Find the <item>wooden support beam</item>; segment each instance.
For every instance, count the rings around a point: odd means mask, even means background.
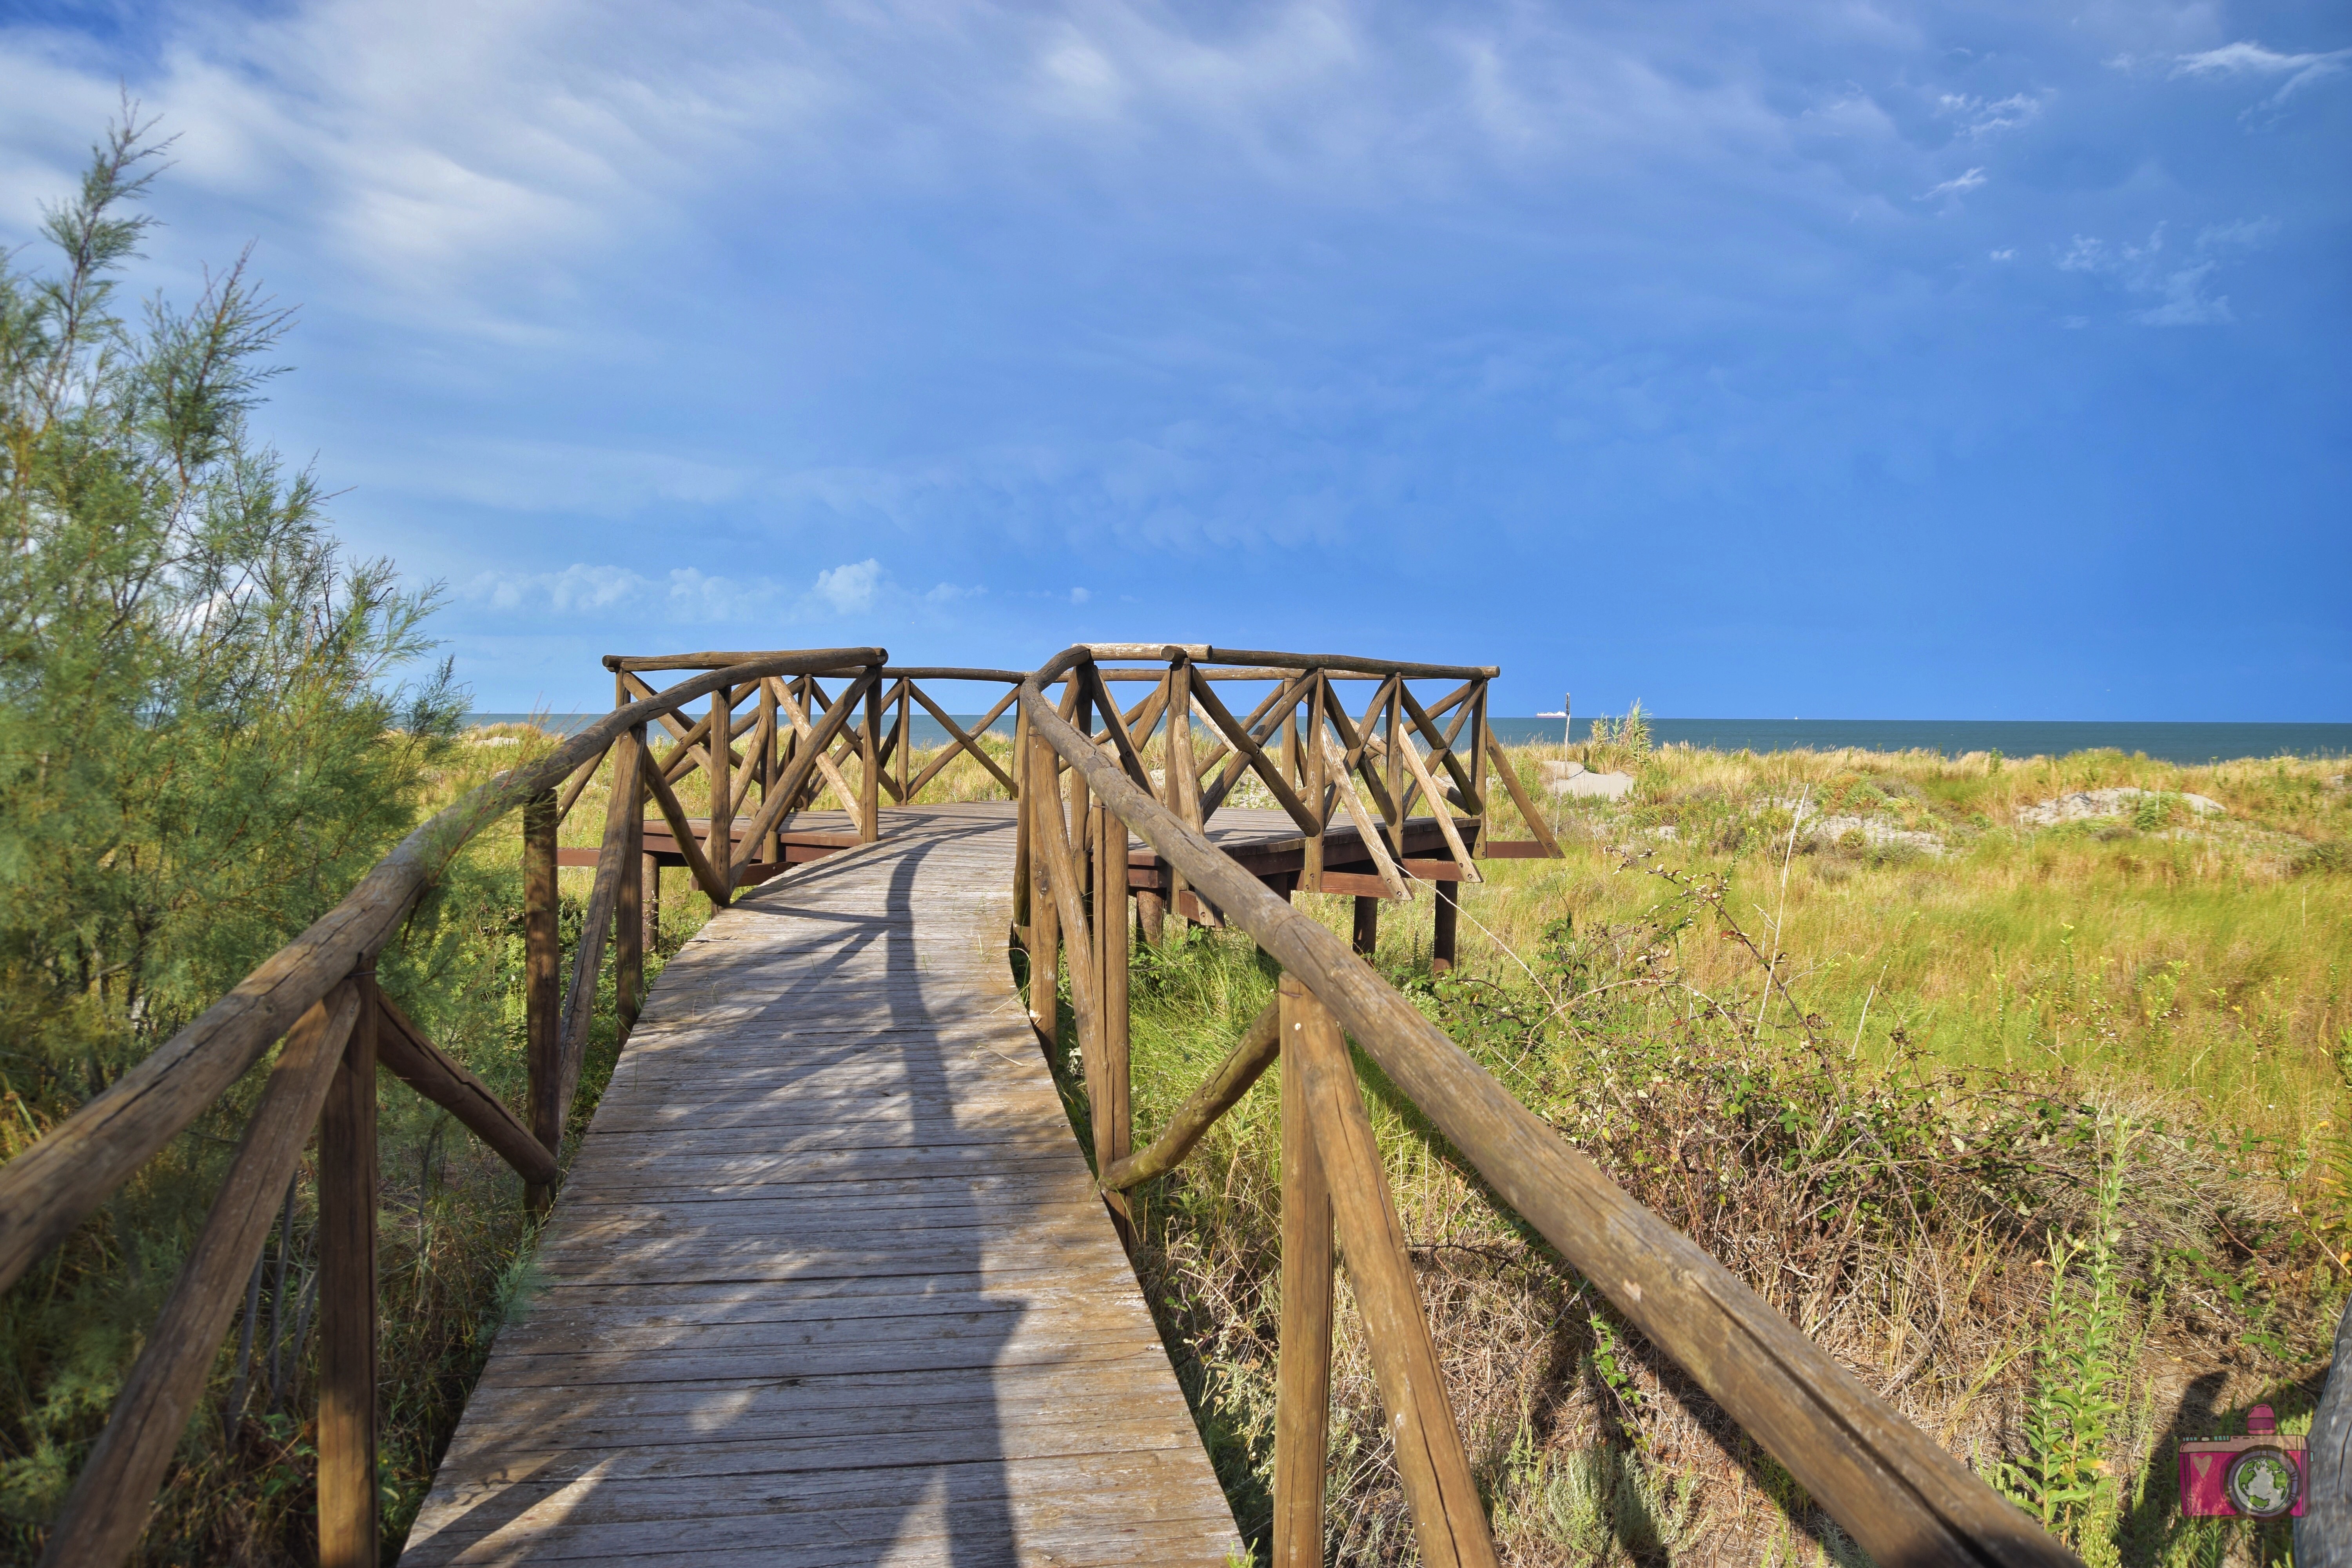
[[[616,750],[614,771],[594,882],[583,919],[571,982],[563,1006],[556,1093],[559,1128],[567,1121],[583,1068],[605,947],[614,921],[624,878],[633,867],[642,844],[632,844],[631,824],[642,832],[638,761],[641,753],[635,744],[625,740]],[[719,847],[714,858],[724,863],[732,847],[732,821],[711,824],[711,841]]]
[[[550,1151],[560,1150],[564,1114],[557,1098],[561,1073],[561,980],[555,801],[549,793],[528,801],[523,811],[523,900],[527,1100],[530,1132]],[[552,1184],[528,1184],[525,1205],[532,1215],[543,1216],[552,1205]]]
[[[223,1339],[338,1070],[362,1005],[356,982],[344,982],[305,1012],[289,1034],[202,1229],[94,1445],[49,1531],[41,1568],[113,1568],[130,1555],[147,1522],[152,1500],[198,1405]]]
[[[1496,1560],[1486,1516],[1450,1403],[1352,1061],[1337,1019],[1301,985],[1297,997],[1286,996],[1296,1026],[1285,1029],[1285,1068],[1296,1065],[1351,1285],[1359,1305],[1423,1563],[1433,1568],[1492,1568]]]
[[[960,751],[971,755],[1013,795],[1019,795],[1014,779],[984,751],[974,733],[968,733],[928,694],[910,681],[908,686],[913,696],[951,736],[951,743],[908,786],[909,796],[919,792]],[[979,731],[984,733],[989,723],[1013,700],[1014,693],[1010,691],[981,722]]]
[[[1177,1167],[1214,1123],[1243,1097],[1275,1059],[1279,1048],[1278,1007],[1271,1002],[1252,1022],[1243,1038],[1171,1116],[1166,1126],[1150,1146],[1104,1169],[1099,1184],[1107,1189],[1126,1190]]]
[[[731,878],[722,879],[705,855],[683,807],[658,769],[648,769],[643,775],[672,835],[675,846],[698,884],[717,908],[727,908],[731,902]],[[749,837],[756,839],[766,825],[758,825]],[[782,804],[772,800],[762,815]]]
[[[615,1003],[622,1039],[626,1040],[639,1015],[644,994],[644,958],[651,929],[646,918],[649,869],[644,851],[644,787],[641,776],[635,780],[625,822],[624,871],[614,905],[614,939]],[[639,775],[650,761],[644,726],[638,726],[619,743],[634,752]],[[657,879],[657,866],[649,874]],[[657,907],[657,887],[652,890]]]
[[[1250,732],[1235,719],[1196,668],[1188,671],[1193,693],[1216,726],[1224,733],[1229,743],[1243,756],[1303,833],[1315,833],[1320,825]]]
[[[1321,1568],[1325,1561],[1323,1516],[1328,1449],[1334,1279],[1333,1218],[1329,1193],[1318,1153],[1299,1052],[1283,1052],[1280,1138],[1280,1304],[1274,1477],[1273,1568]],[[1293,975],[1284,974],[1276,1005],[1275,1047],[1306,1027],[1312,997]]]
[[[1545,847],[1546,858],[1562,858],[1562,852],[1554,835],[1525,792],[1513,764],[1498,741],[1489,730],[1486,734],[1486,744],[1507,790],[1536,839]]]
[[[1129,832],[1125,825],[1100,805],[1094,807],[1097,880],[1094,891],[1094,950],[1097,960],[1100,1019],[1096,1045],[1089,1057],[1090,1121],[1097,1171],[1108,1171],[1130,1153],[1132,1140],[1129,1070],[1129,910],[1125,886]],[[1106,1192],[1115,1215],[1131,1241],[1131,1221],[1125,1197]],[[1106,712],[1107,722],[1118,723],[1114,710]]]
[[[1357,895],[1354,900],[1351,946],[1356,953],[1370,960],[1376,952],[1379,911],[1381,900],[1378,896]]]
[[[1054,887],[1062,861],[1044,819],[1048,813],[1059,816],[1058,760],[1049,744],[1032,737],[1025,764],[1020,810],[1026,826],[1030,880],[1030,1019],[1049,1056],[1058,1048],[1059,908]]]
[[[362,1008],[327,1098],[320,1121],[318,1237],[319,1403],[317,1418],[319,1568],[378,1568],[382,1554],[378,1464],[378,1363],[376,1041],[381,1013],[372,973],[358,979]]]
[[[1459,895],[1454,884],[1441,882],[1435,885],[1432,956],[1432,973],[1445,973],[1452,970],[1456,961],[1459,908]]]
[[[376,993],[383,1014],[376,1043],[379,1063],[425,1099],[444,1108],[530,1184],[551,1188],[559,1176],[555,1156],[484,1082],[457,1060],[439,1049],[391,998]]]
[[[878,666],[868,672],[859,745],[863,759],[858,829],[862,841],[874,843],[879,839],[879,808],[883,766],[880,721],[881,671]]]

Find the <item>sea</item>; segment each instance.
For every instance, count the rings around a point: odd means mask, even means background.
[[[1654,742],[1726,751],[1837,750],[1928,751],[1949,756],[1996,750],[2011,758],[2108,750],[2179,763],[2282,756],[2336,758],[2352,757],[2352,723],[2166,722],[1954,720],[1654,719],[1648,720]],[[572,733],[604,716],[600,713],[482,713],[468,714],[468,725],[534,723],[554,733]],[[1562,740],[1562,721],[1555,716],[1495,717],[1491,721],[1498,738],[1510,744]],[[921,749],[946,741],[947,731],[926,714],[912,716],[913,742]],[[1577,718],[1573,742],[1590,738],[1592,720]],[[1009,714],[991,728],[1009,736],[1014,725]],[[968,729],[980,716],[955,716]]]

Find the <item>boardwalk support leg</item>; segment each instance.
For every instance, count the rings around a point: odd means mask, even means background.
[[[1440,881],[1433,884],[1434,900],[1432,970],[1436,973],[1445,973],[1453,969],[1456,959],[1459,910],[1457,883]]]
[[[1496,1561],[1486,1520],[1451,1405],[1351,1058],[1338,1022],[1318,998],[1307,994],[1293,1001],[1297,1027],[1286,1027],[1282,1045],[1286,1074],[1295,1067],[1302,1081],[1338,1234],[1364,1324],[1381,1399],[1393,1433],[1398,1468],[1412,1512],[1423,1563],[1432,1568],[1494,1568]]]
[[[1353,951],[1369,959],[1376,951],[1380,898],[1360,895],[1354,899],[1352,941]]]
[[[529,1124],[534,1136],[551,1152],[560,1152],[562,1131],[560,1105],[562,999],[561,989],[556,795],[551,791],[531,797],[523,806],[523,850],[526,1035]],[[552,1189],[533,1184],[526,1186],[526,1206],[534,1216],[543,1216],[551,1205]]]
[[[380,1016],[372,973],[361,976],[362,1007],[324,1105],[320,1125],[319,1245],[320,1326],[318,1471],[319,1561],[321,1568],[374,1568],[381,1557],[377,1478],[377,1258],[376,1032]]]
[[[1273,1568],[1320,1568],[1324,1561],[1323,1509],[1328,1447],[1333,1294],[1333,1236],[1330,1203],[1307,1107],[1300,1052],[1286,1050],[1281,1055],[1281,1271],[1274,1493]],[[1295,977],[1285,973],[1280,982],[1278,1029],[1285,1041],[1306,1025],[1301,1006],[1314,1000]]]

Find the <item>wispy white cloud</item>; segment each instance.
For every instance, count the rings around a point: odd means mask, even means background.
[[[1961,93],[1943,93],[1937,100],[1937,113],[1958,121],[1961,133],[1972,139],[1980,139],[2025,126],[2039,118],[2042,110],[2042,100],[2021,92],[1993,100]]]
[[[2227,295],[2211,293],[2210,287],[2229,253],[2259,247],[2274,237],[2278,226],[2267,217],[2206,226],[2185,252],[2167,251],[2166,225],[2158,223],[2145,242],[2112,244],[2095,237],[2076,235],[2054,260],[2059,269],[2110,278],[2133,295],[2154,298],[2154,302],[2130,312],[2130,319],[2143,325],[2160,327],[2221,325],[2236,320]]]
[[[2284,52],[2273,50],[2255,41],[2244,40],[2176,58],[2169,74],[2174,78],[2246,79],[2278,81],[2277,89],[2244,113],[2248,117],[2280,112],[2291,98],[2352,65],[2352,47],[2325,52]]]
[[[667,622],[730,621],[776,614],[785,605],[786,591],[773,580],[734,578],[690,568],[675,568],[656,581],[627,566],[575,563],[559,571],[536,572],[498,569],[478,574],[460,586],[460,599],[493,610],[603,622],[615,616]]]
[[[1982,167],[1972,167],[1958,175],[1937,184],[1915,199],[1923,201],[1931,200],[1940,196],[1957,196],[1982,187],[1990,182]]]

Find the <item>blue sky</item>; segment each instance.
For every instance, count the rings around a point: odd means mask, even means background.
[[[179,137],[141,283],[184,298],[248,240],[273,290],[302,310],[264,428],[333,487],[345,537],[448,589],[436,626],[485,709],[602,705],[602,652],[886,643],[898,659],[1031,666],[1070,640],[1171,638],[1501,664],[1500,711],[1646,706],[1671,715],[2351,720],[2352,14],[2338,5],[571,5],[561,0],[89,6],[16,3],[0,11],[0,243],[26,240],[128,88]]]

